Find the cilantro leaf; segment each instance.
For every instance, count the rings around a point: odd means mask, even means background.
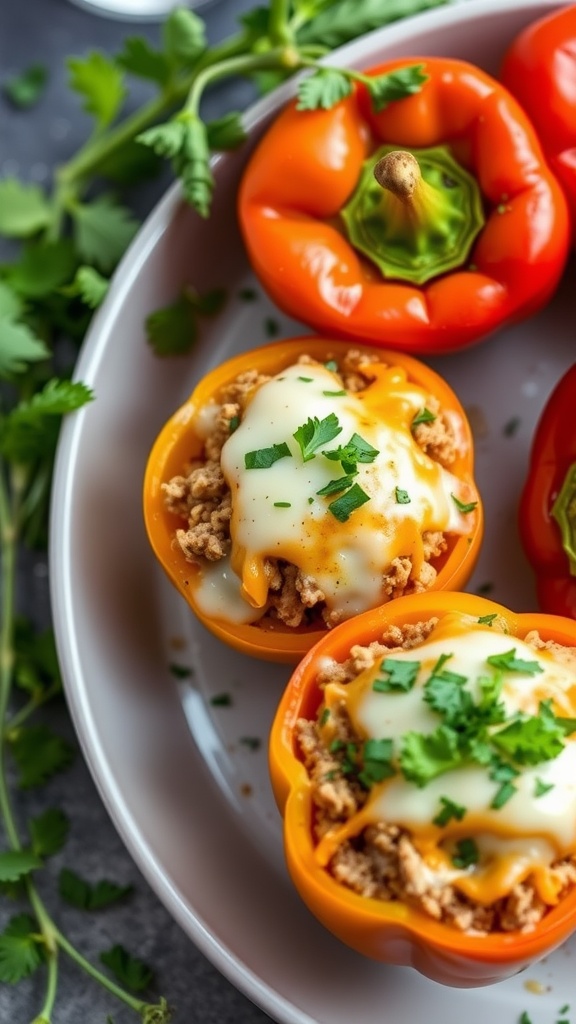
[[[30,915],[21,914],[11,918],[4,930],[0,935],[0,982],[7,984],[15,984],[32,973],[42,962],[41,948],[36,937],[38,927],[35,921]]]
[[[466,813],[466,807],[457,804],[448,797],[440,796],[441,809],[433,819],[433,823],[440,827],[444,827],[453,819],[458,821],[463,819]]]
[[[18,851],[14,850],[0,852],[0,882],[11,882],[19,879],[27,875],[32,871],[42,866],[42,860],[33,851],[23,849]]]
[[[139,224],[125,207],[118,205],[108,196],[101,196],[87,204],[75,204],[72,210],[76,246],[81,259],[105,272],[113,270],[137,231]]]
[[[20,73],[9,78],[3,83],[3,91],[5,95],[14,106],[23,109],[31,108],[38,102],[44,90],[48,80],[48,71],[45,65],[35,63]]]
[[[49,225],[52,217],[50,206],[44,192],[39,186],[32,184],[25,184],[13,178],[6,178],[0,182],[0,234],[12,238],[23,238],[31,236]]]
[[[462,502],[456,495],[452,493],[451,496],[454,503],[456,507],[461,514],[468,514],[475,510],[478,504],[478,501],[466,502]]]
[[[516,649],[512,648],[510,651],[488,656],[486,660],[491,665],[504,671],[525,673],[533,675],[543,672],[543,668],[539,662],[520,659],[516,657]]]
[[[61,810],[56,808],[50,808],[29,822],[29,827],[32,843],[32,850],[37,856],[42,857],[50,856],[58,852],[65,844],[69,830],[69,820]]]
[[[358,473],[354,472],[332,480],[322,488],[315,493],[320,496],[328,496],[339,493],[351,487],[357,474]]]
[[[389,0],[383,5],[381,0],[339,0],[339,2],[317,4],[316,9],[320,12],[312,20],[301,26],[297,32],[297,40],[299,44],[319,44],[329,49],[336,48],[360,35],[405,17],[408,12],[407,0]],[[409,9],[410,15],[437,6],[446,0],[410,0]]]
[[[62,684],[53,630],[36,632],[29,621],[19,617],[15,624],[15,661],[14,672],[16,685],[29,694],[38,704],[47,692],[60,693],[62,689]]]
[[[369,788],[373,785],[395,775],[395,769],[392,763],[393,747],[393,740],[386,738],[379,739],[371,738],[364,741],[362,752],[362,767],[358,775],[359,780],[365,788]]]
[[[541,797],[553,789],[555,784],[553,783],[547,783],[543,780],[538,777],[535,779],[534,794],[535,799]]]
[[[352,93],[352,84],[350,80],[343,72],[333,68],[320,68],[301,82],[298,88],[298,98],[296,106],[300,111],[322,109],[330,109]]]
[[[429,77],[423,72],[424,64],[407,66],[375,77],[367,76],[364,81],[371,98],[373,107],[376,112],[382,111],[391,103],[419,92]]]
[[[369,496],[358,484],[354,484],[351,488],[328,505],[328,509],[337,520],[341,522],[347,521],[353,511],[354,511],[370,500]]]
[[[0,378],[9,379],[16,374],[26,372],[29,363],[41,361],[47,358],[50,353],[44,342],[34,336],[30,329],[23,323],[18,323],[0,314]],[[0,438],[1,436],[1,423],[0,425]]]
[[[287,444],[283,442],[266,448],[252,451],[245,453],[245,469],[267,469],[280,459],[293,456]]]
[[[410,496],[407,491],[396,486],[395,489],[395,499],[397,504],[407,504],[411,502]]]
[[[101,962],[110,969],[120,983],[134,991],[140,991],[149,987],[153,979],[153,972],[141,961],[132,956],[120,945],[115,945],[109,950],[103,952],[100,956]]]
[[[564,746],[563,738],[564,734],[562,727],[558,725],[556,718],[545,702],[541,702],[537,716],[519,715],[507,725],[491,735],[491,743],[519,764],[526,765],[535,765],[552,759],[559,755]]]
[[[418,786],[422,787],[435,777],[456,767],[461,763],[462,758],[458,748],[458,736],[453,730],[442,723],[433,733],[427,734],[410,731],[403,735],[401,743],[400,764],[402,772],[407,780],[413,782]]]
[[[321,453],[329,460],[341,462],[347,472],[352,472],[358,463],[367,464],[372,463],[380,452],[358,434],[354,433],[348,442],[344,445],[332,450],[324,451]]]
[[[331,413],[320,421],[317,417],[309,417],[306,423],[297,428],[293,435],[301,450],[303,462],[311,460],[320,446],[333,440],[342,430],[337,417],[334,413]]]
[[[40,784],[56,773],[66,768],[72,761],[74,750],[67,741],[56,735],[42,724],[19,729],[10,740],[10,748],[19,771],[19,780],[21,788],[30,788]]]
[[[19,295],[5,282],[0,279],[0,318],[6,318],[9,320],[17,320],[21,317],[24,310],[24,305]],[[0,353],[2,349],[0,346]]]
[[[9,285],[21,296],[34,299],[48,296],[71,280],[76,268],[77,260],[73,245],[67,238],[56,242],[31,242],[25,246],[18,260],[9,265],[5,271],[5,278]]]
[[[0,453],[10,460],[23,463],[51,457],[56,445],[61,417],[79,408],[92,399],[92,392],[82,383],[53,379],[47,383],[41,391],[35,392],[29,401],[21,401],[0,423]]]
[[[185,354],[190,351],[198,337],[199,329],[198,316],[217,314],[222,308],[226,299],[225,291],[219,289],[215,289],[200,296],[190,288],[186,288],[175,302],[149,314],[145,322],[148,341],[157,356],[169,356]]]
[[[456,728],[464,725],[472,719],[474,712],[474,703],[471,695],[464,685],[467,681],[466,677],[441,669],[432,674],[425,684],[423,691],[423,699],[436,712],[442,715],[446,724]]]
[[[411,423],[411,429],[413,429],[419,425],[432,422],[436,420],[437,416],[425,407],[424,407],[416,414]]]
[[[199,57],[203,52],[206,46],[205,25],[201,18],[185,7],[176,7],[168,16],[163,25],[162,34],[165,56],[169,63],[175,66],[188,65]]]
[[[88,306],[93,309],[97,308],[103,301],[109,289],[109,280],[103,276],[93,266],[82,266],[78,268],[72,284],[67,289],[66,293],[70,295],[78,295],[84,302]]]
[[[59,880],[59,893],[69,904],[80,909],[92,911],[102,909],[121,900],[132,893],[133,886],[121,886],[108,880],[102,880],[93,885],[87,882],[72,870],[64,868],[60,873]]]
[[[202,217],[208,217],[214,184],[214,180],[210,165],[210,149],[207,128],[200,118],[187,111],[183,111],[170,121],[149,129],[137,136],[137,141],[152,148],[155,153],[171,159],[174,172],[181,180],[184,195],[187,200]]]
[[[407,692],[413,688],[421,665],[420,661],[410,661],[391,657],[383,659],[380,665],[380,669],[387,674],[387,678],[378,677],[373,684],[373,691],[378,692]]]
[[[465,869],[474,865],[479,862],[479,851],[476,842],[471,838],[463,838],[456,843],[456,848],[455,853],[452,858],[452,862],[456,868]]]
[[[171,74],[169,62],[163,53],[151,47],[147,39],[139,36],[132,36],[124,39],[122,51],[116,57],[116,64],[127,72],[141,78],[153,81],[161,86],[167,83]]]
[[[100,51],[92,51],[85,58],[69,57],[67,63],[70,87],[84,98],[83,109],[94,118],[99,129],[105,128],[115,119],[123,103],[126,93],[122,69]]]

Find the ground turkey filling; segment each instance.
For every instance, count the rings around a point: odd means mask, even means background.
[[[253,369],[240,375],[224,388],[218,396],[220,406],[205,440],[202,458],[184,467],[184,472],[162,485],[166,508],[187,524],[176,531],[176,541],[188,561],[199,566],[225,558],[230,551],[231,494],[221,469],[221,451],[236,423],[241,419],[254,391],[272,378]],[[330,613],[325,606],[325,595],[314,579],[294,565],[276,558],[267,558],[266,565],[270,600],[266,615],[292,628],[317,622],[320,615],[328,627],[335,625],[342,616],[336,612]],[[390,599],[409,593],[427,591],[433,584],[437,574],[433,563],[448,547],[443,532],[428,531],[423,534],[424,560],[418,574],[414,572],[411,557],[395,557],[383,581],[383,597]],[[454,463],[457,454],[456,443],[451,423],[440,408],[437,398],[431,395],[426,399],[426,408],[436,416],[432,421],[419,423],[413,430],[413,438],[426,454],[447,469]],[[370,382],[369,363],[379,361],[377,357],[352,349],[340,360],[338,372],[344,388],[353,393],[363,390]],[[304,364],[316,362],[303,354],[297,362]]]
[[[399,900],[417,907],[436,920],[451,924],[463,931],[476,934],[513,931],[530,932],[549,909],[538,895],[529,879],[515,886],[507,897],[487,906],[472,901],[450,884],[436,884],[406,829],[386,821],[367,826],[355,839],[342,842],[326,867],[338,882],[361,895],[383,900]],[[302,758],[313,784],[314,824],[315,839],[319,841],[328,831],[352,818],[367,800],[367,792],[358,781],[346,776],[344,765],[347,744],[359,743],[343,703],[335,717],[339,744],[330,743],[330,750],[321,742],[317,722],[302,719],[297,722],[297,736]],[[383,636],[381,642],[374,642],[368,647],[354,646],[346,663],[327,662],[317,676],[321,688],[330,682],[347,683],[381,658],[396,650],[416,647],[425,640],[436,624],[436,618],[403,628],[391,627]],[[560,884],[560,899],[576,884],[576,856],[554,862],[551,869]],[[551,642],[543,642],[537,633],[530,633],[524,640],[536,649],[551,648],[556,657],[576,668],[576,648],[565,648]]]

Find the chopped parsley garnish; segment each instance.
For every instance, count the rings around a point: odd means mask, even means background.
[[[537,716],[528,716],[520,713],[508,724],[491,736],[491,743],[517,763],[523,765],[535,765],[554,758],[559,755],[564,746],[563,740],[565,732],[547,702],[541,700]]]
[[[517,787],[511,782],[504,782],[497,791],[490,805],[492,809],[499,810],[508,802],[517,791]]]
[[[248,749],[252,751],[256,751],[260,749],[262,742],[259,737],[249,736],[240,737],[239,742]]]
[[[289,502],[282,501],[278,501],[273,503],[274,507],[281,508],[287,508],[291,507],[291,503]]]
[[[312,382],[313,380],[313,378],[303,376],[299,376],[297,379],[302,382]]]
[[[324,726],[328,720],[330,716],[330,710],[328,707],[324,707],[320,716],[319,722],[320,726]]]
[[[337,417],[334,413],[331,413],[320,421],[317,417],[309,418],[306,423],[297,428],[293,435],[300,447],[304,462],[311,460],[320,446],[333,440],[342,430]]]
[[[315,493],[321,497],[339,493],[351,487],[357,474],[354,472],[332,480],[322,488]]]
[[[543,671],[543,667],[536,661],[527,661],[516,657],[516,649],[512,648],[510,651],[498,654],[488,656],[486,660],[492,666],[500,669],[504,671],[525,673],[534,675]]]
[[[409,495],[407,491],[397,487],[395,489],[395,499],[398,504],[408,504],[411,500]]]
[[[341,389],[339,390],[325,390],[321,393],[325,396],[330,397],[338,397],[345,396],[347,393],[345,389]]]
[[[240,415],[235,415],[230,419],[229,423],[229,427],[230,433],[233,433],[238,427],[240,423]]]
[[[361,756],[362,762],[362,767],[358,774],[358,779],[365,788],[369,788],[375,784],[393,776],[396,773],[392,763],[393,743],[391,739],[384,738],[382,739],[368,739],[364,742]]]
[[[421,665],[420,661],[413,661],[390,658],[385,658],[381,663],[380,667],[381,671],[387,674],[387,678],[378,677],[373,684],[373,690],[377,692],[407,692],[413,688]]]
[[[285,457],[291,457],[292,454],[287,444],[284,442],[269,447],[252,451],[245,454],[245,469],[265,469],[269,468],[277,461]]]
[[[433,422],[437,418],[436,415],[429,410],[425,407],[419,411],[412,421],[411,426],[412,429],[421,424]]]
[[[460,840],[456,844],[456,851],[452,857],[452,862],[454,866],[461,869],[465,869],[478,863],[479,859],[479,851],[476,842],[471,838],[465,838]]]
[[[400,765],[404,777],[419,787],[423,787],[434,778],[458,766],[463,759],[458,747],[458,734],[446,725],[440,725],[434,732],[427,734],[410,731],[404,734],[401,739]]]
[[[442,808],[434,818],[433,823],[440,827],[444,827],[453,819],[459,821],[463,819],[466,813],[466,808],[456,803],[447,797],[441,795],[440,800]]]
[[[228,707],[232,705],[232,699],[229,693],[225,693],[218,694],[211,697],[210,702],[213,706]]]
[[[193,671],[191,667],[186,665],[182,665],[174,662],[169,663],[169,671],[175,678],[180,679],[190,678],[193,674]]]
[[[497,612],[478,617],[478,624],[483,624],[491,626],[497,617]]]
[[[355,471],[357,463],[362,463],[366,464],[371,463],[375,460],[380,452],[358,434],[354,433],[346,445],[340,445],[337,449],[321,452],[329,460],[341,462],[346,472]]]
[[[521,424],[521,420],[519,416],[515,416],[508,420],[504,426],[503,431],[504,436],[510,437],[514,436],[517,432]]]
[[[463,514],[468,514],[475,510],[478,504],[478,501],[470,502],[466,503],[461,501],[457,496],[452,493],[451,496],[459,512]]]
[[[327,369],[333,372],[337,372],[338,370],[338,365],[336,361],[334,360],[328,360],[324,365],[326,369]]]
[[[347,492],[343,494],[328,505],[328,509],[338,521],[343,522],[347,521],[353,511],[357,509],[370,500],[369,496],[358,484],[354,484]]]
[[[534,793],[534,797],[537,798],[541,797],[550,791],[554,788],[554,783],[547,783],[538,776],[535,780]]]

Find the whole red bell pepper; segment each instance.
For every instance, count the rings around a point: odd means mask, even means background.
[[[576,618],[576,432],[574,428],[576,401],[576,363],[561,378],[548,400],[535,431],[528,474],[520,501],[520,534],[524,548],[536,574],[536,587],[540,607],[547,612]]]
[[[533,22],[516,37],[505,56],[500,77],[526,110],[538,132],[542,145],[552,167],[565,188],[575,226],[576,219],[576,5],[570,5]]]
[[[369,341],[413,353],[442,353],[462,349],[504,325],[532,314],[549,300],[559,281],[570,245],[569,217],[564,193],[543,158],[540,142],[527,116],[509,92],[481,69],[459,60],[425,57],[420,62],[425,80],[419,90],[374,111],[364,83],[329,110],[302,110],[290,102],[264,136],[246,168],[239,194],[239,218],[251,265],[278,307],[321,333]],[[407,150],[419,159],[423,181],[410,191],[412,170],[405,169],[405,179],[392,195],[384,187],[389,176],[373,169],[391,150],[403,160]],[[455,265],[445,263],[457,249],[458,224],[475,226]],[[397,59],[372,70],[369,75],[406,71],[407,59]],[[468,205],[457,205],[469,188]]]

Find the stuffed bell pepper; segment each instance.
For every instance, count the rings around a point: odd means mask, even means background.
[[[535,573],[538,602],[544,611],[576,618],[576,432],[574,428],[576,395],[576,364],[563,375],[546,403],[535,432],[528,471],[521,498],[519,519],[520,533],[524,548]]]
[[[270,764],[273,789],[283,817],[287,865],[298,892],[318,919],[344,943],[376,960],[413,966],[436,981],[457,986],[476,986],[504,979],[553,950],[576,929],[576,622],[538,613],[518,615],[482,597],[448,592],[411,595],[344,623],[323,638],[298,666],[281,699],[270,736]]]
[[[451,352],[478,341],[504,325],[531,315],[550,299],[562,274],[569,245],[568,213],[563,192],[544,159],[536,133],[521,107],[502,85],[475,66],[457,60],[428,57],[416,62],[397,59],[372,70],[368,75],[389,75],[400,98],[382,102],[376,111],[363,83],[331,109],[301,110],[295,100],[287,106],[264,135],[244,173],[239,195],[239,220],[251,264],[276,305],[320,333],[367,340],[418,354]],[[415,89],[411,75],[409,94],[402,94],[402,82],[416,68],[421,77]]]
[[[333,625],[402,594],[464,586],[477,558],[483,527],[481,503],[473,479],[473,444],[465,413],[448,384],[428,367],[408,356],[310,336],[286,340],[238,355],[209,373],[162,430],[149,457],[144,488],[145,517],[150,542],[160,562],[201,621],[218,636],[241,651],[272,660],[294,662]]]

